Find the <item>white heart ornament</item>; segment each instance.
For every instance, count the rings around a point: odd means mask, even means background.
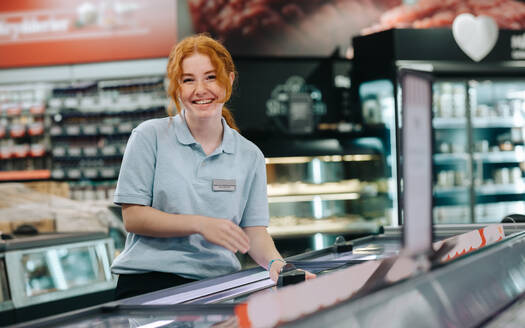
[[[476,17],[470,14],[461,14],[456,17],[452,26],[452,30],[455,41],[465,54],[475,61],[478,62],[488,55],[495,45],[498,38],[498,34],[499,30],[497,25],[493,18],[483,15]]]

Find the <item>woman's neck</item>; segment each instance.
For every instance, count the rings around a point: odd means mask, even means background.
[[[221,144],[223,137],[223,127],[221,118],[217,119],[203,119],[196,122],[188,117],[185,117],[190,132],[196,141],[200,144],[204,151],[206,155],[210,154]]]

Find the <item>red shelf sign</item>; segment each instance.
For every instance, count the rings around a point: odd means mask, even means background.
[[[18,0],[18,1],[0,1],[0,67],[35,66],[145,58],[166,57],[176,40],[176,0],[151,0],[147,1],[133,0],[110,1],[94,0]]]

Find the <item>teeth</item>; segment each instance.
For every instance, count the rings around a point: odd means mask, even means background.
[[[210,100],[199,100],[194,102],[197,104],[207,104],[213,102]]]

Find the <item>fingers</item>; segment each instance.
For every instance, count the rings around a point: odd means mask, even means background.
[[[248,251],[250,247],[250,241],[248,235],[238,226],[230,222],[232,224],[230,230],[231,241],[236,248],[243,253],[249,252]]]
[[[238,251],[245,253],[250,249],[250,241],[248,236],[241,228],[231,221],[224,219],[211,219],[208,223],[203,235],[204,238],[210,242],[224,247],[235,254]]]
[[[305,279],[308,280],[313,279],[317,277],[317,275],[308,271],[305,271]]]
[[[278,273],[274,271],[271,271],[269,275],[270,275],[271,280],[275,282],[276,283],[278,279]]]

